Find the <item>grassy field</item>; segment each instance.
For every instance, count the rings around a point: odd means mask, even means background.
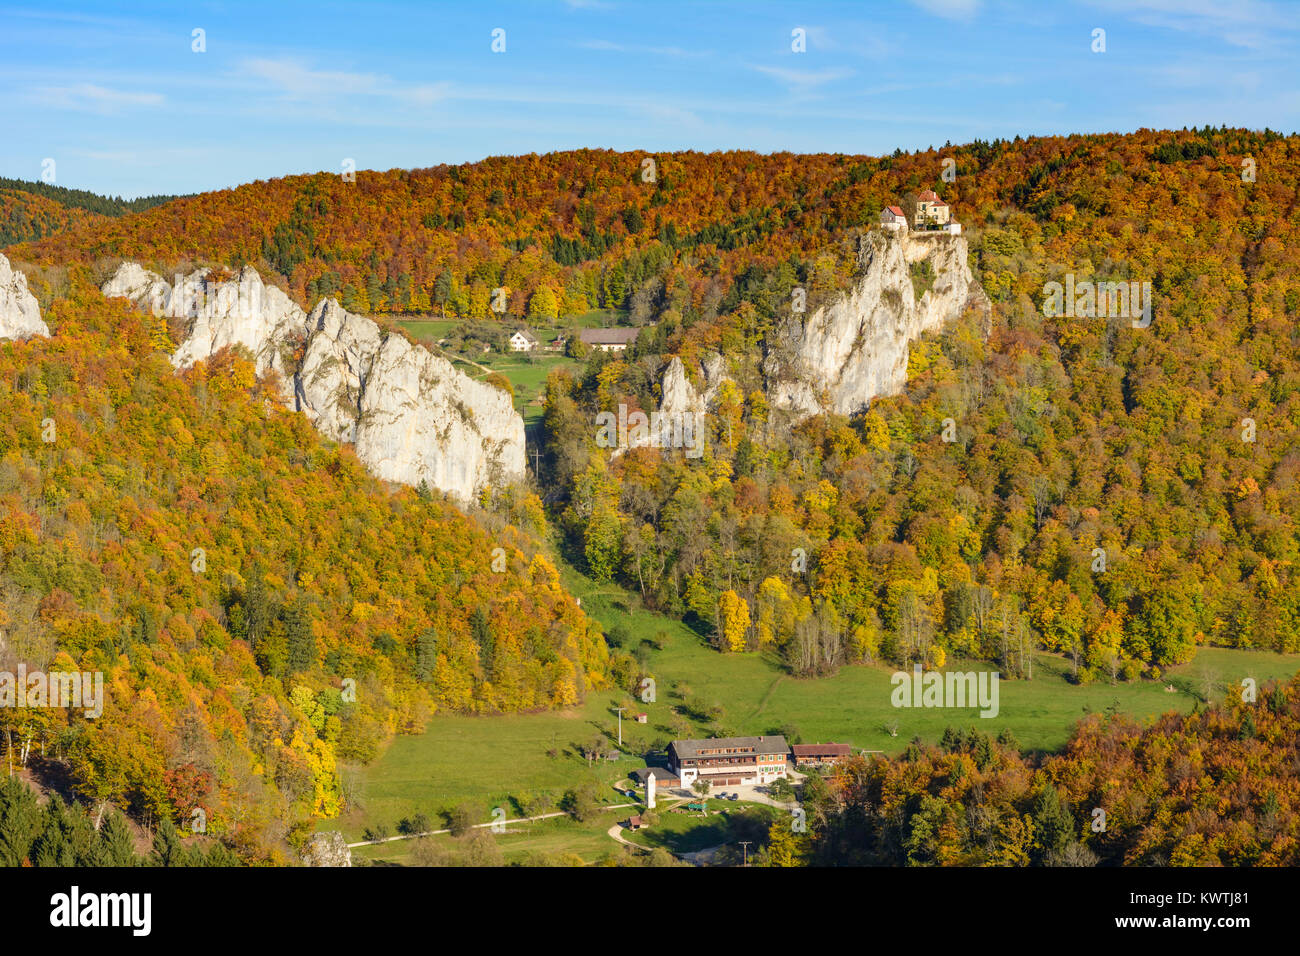
[[[540,353],[529,359],[513,354],[489,355],[478,361],[509,378],[514,391],[514,404],[528,425],[541,419],[543,411],[539,399],[544,390],[546,380],[552,370],[559,368],[568,368],[576,372],[583,364],[557,353]],[[479,370],[465,369],[467,373],[477,378],[486,377]]]
[[[1068,683],[1069,663],[1046,653],[1037,655],[1033,681],[1001,681],[997,718],[980,718],[978,709],[902,709],[891,706],[893,667],[863,665],[843,668],[835,677],[798,680],[782,671],[776,662],[760,654],[723,655],[709,648],[697,634],[679,623],[638,608],[636,596],[616,586],[599,586],[567,567],[564,582],[583,601],[583,609],[609,629],[620,624],[638,639],[651,638],[663,649],[649,649],[648,660],[657,680],[658,703],[647,707],[654,717],[678,702],[672,688],[688,684],[691,696],[718,705],[724,710],[720,723],[741,733],[757,733],[793,725],[805,742],[834,741],[896,754],[915,737],[937,742],[945,727],[975,725],[995,733],[1008,726],[1026,750],[1057,750],[1066,743],[1072,725],[1086,714],[1117,705],[1124,712],[1144,718],[1174,710],[1189,711],[1204,693],[1206,678],[1224,686],[1252,676],[1261,684],[1273,677],[1288,677],[1300,669],[1300,657],[1216,648],[1201,648],[1192,663],[1170,670],[1163,682],[1101,683],[1078,686]],[[988,663],[951,661],[948,670],[989,670]],[[896,737],[885,726],[897,721]]]
[[[711,799],[707,801],[708,814],[683,810],[658,812],[655,824],[651,827],[633,832],[624,832],[625,839],[647,849],[662,848],[676,855],[691,853],[736,841],[738,825],[747,824],[751,832],[756,828],[766,829],[777,816],[787,816],[774,808],[759,804],[741,804]]]
[[[567,328],[575,326],[581,328],[592,328],[613,327],[626,321],[628,314],[628,310],[613,309],[595,309],[584,313],[566,316],[556,322],[557,328]]]
[[[577,745],[593,741],[602,729],[611,728],[613,693],[592,694],[581,709],[536,714],[478,717],[436,716],[422,736],[397,738],[377,761],[364,771],[359,798],[361,810],[343,818],[343,830],[350,840],[360,839],[364,827],[381,822],[392,828],[402,818],[421,811],[436,820],[438,812],[467,802],[485,823],[495,807],[503,807],[511,818],[522,815],[523,808],[511,797],[550,800],[539,812],[551,811],[567,789],[590,783],[596,786],[600,803],[628,802],[612,786],[644,763],[627,758],[590,764],[575,751]]]
[[[507,376],[514,390],[514,405],[524,418],[527,426],[541,419],[542,408],[539,402],[547,377],[553,369],[562,367],[576,370],[583,364],[558,353],[538,351],[529,356],[506,352],[477,353],[471,357],[474,364],[454,353],[440,352],[468,376],[480,380],[486,377],[483,367]],[[434,344],[465,321],[457,319],[421,319],[401,322],[402,327],[418,340]],[[556,333],[552,330],[535,330],[544,342]]]
[[[505,834],[490,837],[502,852],[506,863],[524,862],[534,854],[558,855],[572,854],[589,864],[625,851],[606,834],[610,826],[628,816],[629,810],[606,810],[587,822],[579,823],[567,817],[553,818],[526,824],[509,825]],[[370,863],[385,865],[418,865],[414,857],[416,840],[404,840],[353,849],[355,864]],[[426,838],[444,844],[452,844],[455,839],[448,835],[438,835]]]
[[[418,341],[430,341],[435,344],[463,322],[463,320],[455,319],[423,319],[400,321],[399,325]]]
[[[491,717],[435,716],[424,735],[398,738],[362,774],[359,806],[339,823],[351,841],[376,822],[393,828],[399,819],[419,811],[431,816],[465,802],[487,821],[494,806],[504,806],[511,818],[520,815],[512,797],[531,797],[535,803],[558,802],[564,791],[590,781],[604,804],[628,802],[614,787],[645,761],[633,756],[682,732],[705,734],[713,725],[677,713],[678,691],[723,708],[720,725],[737,733],[759,734],[790,726],[806,742],[833,740],[894,755],[916,737],[935,743],[947,726],[975,726],[995,734],[1008,727],[1025,749],[1055,750],[1066,744],[1072,725],[1085,714],[1113,707],[1142,718],[1195,706],[1210,685],[1216,698],[1247,675],[1261,683],[1300,670],[1300,657],[1203,647],[1192,663],[1170,670],[1163,681],[1076,686],[1067,682],[1068,663],[1046,654],[1038,654],[1034,680],[1001,682],[997,718],[979,718],[977,709],[895,709],[890,702],[892,669],[879,666],[849,666],[831,678],[800,680],[783,673],[774,662],[758,654],[720,655],[684,625],[638,607],[636,596],[616,586],[598,585],[566,566],[563,581],[607,631],[621,625],[634,643],[649,640],[644,652],[657,679],[657,701],[646,704],[613,690],[591,694],[581,707],[562,712]],[[618,704],[649,713],[648,725],[623,719],[624,759],[590,765],[574,749],[601,734],[616,734]],[[536,838],[550,851],[614,843],[603,832],[623,811],[609,811],[601,827],[546,825]],[[391,844],[363,851],[381,858],[406,852]],[[534,847],[518,835],[499,840],[519,839],[520,854]],[[972,663],[970,669],[988,669],[988,664]],[[896,737],[885,728],[896,722]]]

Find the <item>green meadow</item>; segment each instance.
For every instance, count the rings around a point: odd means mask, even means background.
[[[554,804],[569,789],[591,782],[605,805],[629,802],[614,787],[644,762],[639,755],[683,732],[704,735],[719,728],[746,735],[786,730],[806,742],[834,741],[895,755],[914,738],[936,743],[947,726],[976,727],[997,734],[1008,727],[1025,750],[1054,751],[1066,744],[1073,725],[1088,713],[1116,709],[1142,719],[1202,705],[1206,696],[1216,700],[1247,676],[1262,684],[1300,670],[1300,658],[1261,652],[1202,647],[1193,662],[1168,671],[1160,682],[1145,681],[1072,685],[1066,660],[1039,653],[1032,680],[1000,682],[997,718],[980,718],[978,709],[896,708],[891,705],[891,667],[863,665],[846,667],[830,678],[796,679],[783,672],[774,661],[760,654],[722,655],[684,625],[640,607],[636,595],[614,585],[598,585],[566,565],[563,581],[608,632],[618,627],[630,635],[628,650],[640,643],[656,682],[656,701],[645,703],[618,690],[591,693],[580,707],[560,712],[482,717],[436,715],[423,735],[398,737],[373,764],[361,769],[359,806],[340,822],[349,840],[357,840],[365,827],[381,822],[391,829],[404,817],[420,811],[436,819],[438,812],[466,802],[487,822],[495,806],[505,807],[512,819],[520,814],[512,796],[530,803]],[[617,734],[617,706],[624,706],[622,759],[589,764],[576,749],[602,733],[611,739]],[[709,723],[678,712],[684,697],[721,708],[721,716]],[[630,811],[603,812],[596,836],[612,845],[603,830]],[[398,843],[364,850],[364,854],[402,854]],[[989,669],[988,663],[956,661],[948,669]],[[561,849],[567,849],[564,827],[548,827]],[[647,712],[648,724],[633,723],[630,714]]]
[[[524,862],[533,854],[574,854],[585,863],[593,863],[607,856],[625,851],[607,833],[609,827],[626,818],[633,810],[608,810],[597,814],[590,820],[580,824],[566,816],[507,826],[507,833],[493,835],[492,840],[501,851],[506,863]],[[355,863],[371,863],[377,865],[419,865],[415,856],[417,840],[403,840],[353,849]],[[456,838],[442,834],[424,838],[441,844],[453,844]]]

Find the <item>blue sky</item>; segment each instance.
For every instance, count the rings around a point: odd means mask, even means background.
[[[880,2],[549,0],[447,3],[160,3],[0,5],[0,175],[36,180],[50,158],[60,185],[128,196],[205,190],[292,173],[339,169],[346,158],[362,169],[407,168],[577,147],[880,153],[997,137],[1225,124],[1290,132],[1300,128],[1300,0],[891,0]],[[492,53],[492,30],[505,30],[505,53]],[[205,30],[206,53],[192,52],[194,29]],[[1105,52],[1093,52],[1093,30],[1105,29]],[[806,51],[792,51],[794,29],[804,30]]]

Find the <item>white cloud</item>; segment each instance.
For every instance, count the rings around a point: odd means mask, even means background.
[[[966,21],[971,20],[979,10],[981,0],[910,0],[914,5],[933,15],[947,19]]]
[[[1280,34],[1297,29],[1295,12],[1265,0],[1089,0],[1096,9],[1128,18],[1145,25],[1219,38],[1229,45],[1255,50],[1279,46]]]
[[[40,103],[49,107],[98,113],[105,115],[113,115],[132,108],[161,106],[166,98],[160,93],[117,90],[92,83],[81,83],[76,85],[36,87],[32,91]]]
[[[855,75],[853,70],[844,68],[828,68],[820,70],[802,70],[765,66],[753,66],[755,70],[784,82],[795,88],[808,89]]]
[[[581,41],[576,45],[585,49],[603,52],[646,54],[677,58],[697,58],[710,56],[712,51],[693,51],[674,46],[647,46],[623,44],[601,39]]]
[[[243,72],[270,85],[283,96],[293,99],[337,98],[361,96],[378,97],[402,101],[411,105],[426,106],[445,98],[450,84],[424,84],[404,86],[383,75],[378,74],[314,69],[297,60],[259,58],[242,61],[241,68]]]

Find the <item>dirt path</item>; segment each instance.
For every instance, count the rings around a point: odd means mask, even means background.
[[[347,844],[349,849],[423,837],[451,833],[448,828],[412,834],[403,834],[376,840],[362,841]],[[567,815],[565,811],[556,811],[531,817],[494,821],[471,825],[476,829],[520,823],[532,822],[559,817]],[[613,805],[605,805],[597,808],[601,810],[615,810],[641,806],[637,802]]]

